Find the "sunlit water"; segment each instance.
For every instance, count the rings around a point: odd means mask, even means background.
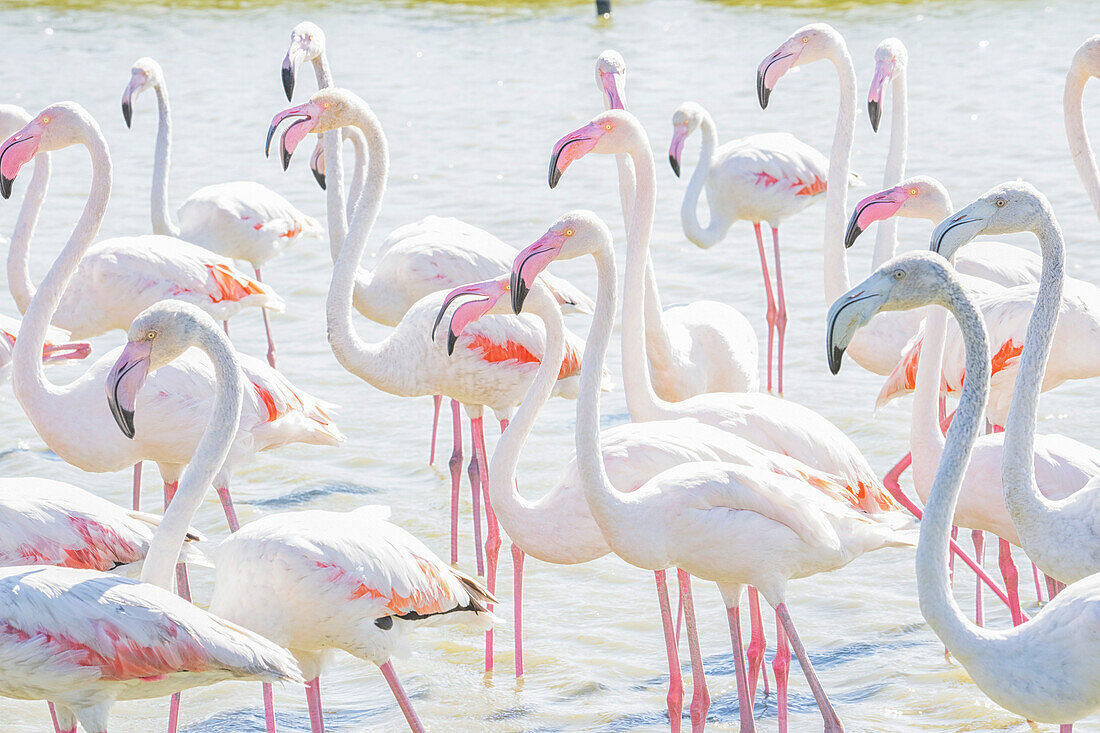
[[[373,243],[394,227],[428,214],[459,216],[522,247],[570,207],[593,207],[622,237],[614,165],[602,156],[576,165],[553,192],[545,184],[551,143],[601,109],[591,70],[598,51],[614,46],[629,62],[628,101],[650,132],[659,163],[665,159],[673,109],[690,98],[713,112],[723,140],[761,131],[788,130],[826,151],[833,131],[837,84],[830,65],[816,64],[784,79],[765,114],[753,97],[756,63],[800,24],[825,19],[845,33],[865,95],[877,42],[898,34],[910,46],[911,127],[910,172],[939,176],[960,206],[1001,180],[1025,176],[1050,196],[1067,235],[1071,274],[1096,281],[1098,226],[1067,154],[1061,111],[1063,77],[1076,45],[1100,27],[1100,7],[1092,2],[993,2],[779,7],[668,0],[619,4],[612,22],[597,22],[589,2],[488,5],[389,2],[353,9],[337,3],[185,9],[68,7],[4,9],[3,99],[36,111],[54,100],[77,99],[99,119],[115,157],[115,189],[102,236],[149,232],[148,193],[156,116],[152,99],[139,100],[132,132],[124,127],[118,104],[133,59],[153,54],[165,68],[176,113],[172,204],[206,183],[245,178],[268,184],[320,219],[325,206],[300,154],[287,174],[260,152],[268,120],[285,105],[278,68],[293,24],[309,18],[326,29],[335,79],[367,99],[385,126],[391,149],[391,179]],[[481,671],[481,636],[461,630],[423,629],[411,639],[412,656],[396,663],[424,722],[435,731],[667,731],[664,701],[667,676],[652,576],[610,557],[579,567],[552,567],[531,559],[526,574],[526,679],[513,679],[510,626],[499,633],[496,675],[487,681]],[[403,400],[381,393],[346,373],[331,356],[324,337],[323,303],[330,273],[327,242],[306,243],[264,269],[290,307],[273,318],[281,369],[296,385],[340,405],[339,423],[349,440],[341,449],[293,447],[261,456],[236,478],[234,489],[245,523],[269,512],[388,503],[396,520],[442,555],[447,552],[448,480],[427,464],[431,399]],[[1030,730],[1028,723],[987,701],[925,625],[917,608],[912,551],[888,550],[862,558],[844,570],[792,583],[789,605],[824,684],[850,731]],[[908,404],[872,411],[879,380],[849,362],[839,378],[828,375],[824,358],[819,205],[785,224],[782,237],[789,309],[787,396],[817,409],[847,431],[881,473],[906,449]],[[685,183],[660,164],[654,256],[666,305],[700,297],[721,299],[742,309],[764,337],[764,302],[750,226],[739,223],[722,245],[703,252],[685,242],[677,214]],[[375,667],[341,654],[323,679],[326,721],[330,731],[394,731],[405,723]],[[122,504],[129,499],[129,476],[83,474],[44,449],[6,387],[0,393],[0,473],[72,480]],[[76,148],[54,155],[54,177],[34,248],[34,273],[40,278],[76,218],[90,180],[86,152]],[[715,730],[736,730],[736,695],[725,615],[714,587],[700,581],[695,591]],[[182,728],[191,731],[263,731],[259,685],[225,684],[186,693]],[[573,403],[555,400],[545,408],[521,466],[520,485],[532,497],[552,485],[573,444]],[[1100,423],[1088,385],[1076,382],[1044,398],[1042,428],[1100,444]],[[860,113],[853,166],[873,184],[879,182],[888,139],[874,135]],[[116,705],[113,732],[162,730],[166,700]],[[0,730],[46,730],[45,704],[0,700]],[[820,730],[820,719],[797,665],[792,676],[791,731]],[[309,730],[303,690],[289,686],[277,691],[280,731]],[[251,314],[233,321],[233,337],[242,351],[263,352],[261,319]],[[217,501],[208,498],[195,523],[215,540],[227,532]],[[595,291],[590,259],[559,265],[556,270]],[[605,424],[627,420],[622,392],[604,397]],[[510,619],[510,556],[505,546],[501,569],[502,615]],[[928,223],[905,222],[903,247],[926,243]],[[756,704],[761,731],[776,730],[774,697]],[[852,254],[853,277],[866,273],[871,243],[861,241]],[[193,572],[197,599],[210,598],[212,573]],[[0,203],[0,230],[10,231],[19,202]],[[964,573],[957,589],[964,608],[972,605],[973,576]],[[146,507],[160,502],[154,470],[146,476]],[[472,569],[472,532],[465,520],[462,565]],[[1085,105],[1096,137],[1100,110],[1093,91]],[[1022,593],[1034,612],[1030,568],[1022,566]],[[991,624],[1004,626],[1008,616],[986,596]],[[97,355],[121,342],[117,333],[95,340]],[[299,78],[299,100],[314,87],[308,67]],[[361,333],[380,338],[385,329],[358,319]],[[50,372],[60,382],[84,368],[76,366]],[[684,167],[694,165],[698,138],[690,141]],[[570,327],[583,334],[586,320],[572,317]]]

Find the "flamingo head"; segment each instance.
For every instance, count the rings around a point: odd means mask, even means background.
[[[354,105],[355,95],[345,90],[331,87],[317,91],[306,103],[285,109],[274,116],[268,131],[265,147],[265,155],[269,155],[271,141],[278,126],[285,121],[292,120],[291,124],[283,131],[280,141],[281,158],[284,171],[288,167],[292,156],[297,147],[310,132],[323,133],[343,126],[350,118],[348,108]]]
[[[595,70],[596,84],[603,94],[605,109],[625,109],[625,92],[626,76],[625,61],[619,52],[609,49],[601,53],[597,59]]]
[[[930,249],[949,259],[953,257],[957,250],[977,236],[985,234],[995,235],[1028,231],[1038,233],[1044,225],[1051,225],[1058,229],[1049,201],[1031,184],[1021,181],[1015,181],[998,185],[972,203],[940,222],[932,232]]]
[[[537,276],[552,262],[605,252],[613,253],[613,242],[610,229],[595,213],[585,210],[575,210],[562,216],[536,241],[522,250],[514,260],[510,278],[512,311],[519,314],[529,293],[536,285]]]
[[[624,110],[608,110],[595,118],[587,124],[561,138],[554,146],[550,162],[548,175],[550,188],[554,188],[569,165],[591,152],[606,154],[628,153],[642,142],[639,124],[634,116]]]
[[[510,291],[509,276],[502,276],[497,278],[456,288],[446,294],[432,327],[432,338],[434,342],[438,326],[448,309],[458,298],[473,297],[455,308],[448,325],[447,354],[452,355],[457,339],[471,323],[490,313],[507,314],[509,305],[507,301],[502,302],[503,297]]]
[[[323,136],[319,135],[313,152],[310,158],[310,168],[318,184],[322,190],[326,190],[325,164],[324,149],[324,141]]]
[[[673,133],[669,151],[669,162],[676,176],[680,177],[681,158],[684,145],[686,140],[698,127],[703,117],[703,110],[701,106],[693,102],[685,102],[679,106],[672,117]]]
[[[874,222],[897,216],[909,218],[923,218],[938,222],[952,211],[949,195],[943,185],[931,177],[916,176],[905,180],[896,186],[864,198],[855,206],[846,231],[845,246],[850,248],[857,238]]]
[[[201,339],[204,333],[212,333],[220,337],[221,331],[208,314],[193,305],[173,300],[162,300],[148,307],[134,319],[128,333],[128,341],[107,376],[105,386],[109,406],[117,424],[127,437],[133,438],[135,434],[134,417],[137,396],[150,373],[168,364]]]
[[[886,85],[896,76],[900,76],[904,71],[908,59],[907,50],[902,42],[896,38],[887,38],[880,43],[875,52],[875,70],[868,94],[868,112],[873,131],[878,132],[882,109],[882,101]]]
[[[1075,53],[1071,66],[1071,73],[1075,71],[1083,74],[1087,77],[1100,77],[1100,35],[1094,35],[1084,42]]]
[[[907,310],[930,304],[948,305],[948,293],[953,289],[962,290],[952,267],[940,257],[925,251],[905,253],[886,262],[864,280],[834,302],[827,315],[827,357],[830,369],[834,375],[839,372],[844,352],[859,328],[869,323],[874,316],[883,310]]]
[[[830,57],[844,43],[838,32],[828,24],[817,23],[804,26],[793,34],[773,52],[766,57],[758,66],[757,81],[758,100],[762,108],[767,108],[771,92],[780,78],[792,68]]]
[[[91,137],[99,133],[99,126],[83,107],[73,102],[60,102],[45,108],[21,129],[6,140],[0,147],[0,193],[5,199],[10,197],[14,180],[20,169],[40,152],[49,152],[87,141]]]
[[[123,93],[121,106],[125,123],[128,128],[131,127],[133,103],[140,94],[148,89],[160,87],[163,79],[163,71],[158,62],[148,57],[142,57],[133,64],[131,71],[131,78]]]
[[[304,20],[292,29],[290,44],[282,65],[282,83],[288,101],[292,101],[297,71],[302,62],[312,62],[323,54],[325,49],[325,36],[323,32],[316,24]]]

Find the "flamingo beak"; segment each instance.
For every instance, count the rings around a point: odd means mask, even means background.
[[[294,37],[282,63],[281,70],[282,85],[288,101],[292,101],[296,78],[296,72],[304,56],[303,51],[299,46],[297,38]]]
[[[15,134],[8,138],[0,148],[0,194],[5,199],[10,198],[14,180],[22,166],[34,158],[38,150],[41,134],[41,124],[38,120],[34,120]]]
[[[53,344],[46,344],[43,348],[43,363],[50,364],[68,360],[80,360],[85,358],[91,353],[91,345],[86,342],[69,342],[71,343]]]
[[[885,300],[885,296],[872,287],[872,282],[882,276],[876,271],[862,283],[834,302],[830,308],[827,318],[827,357],[830,370],[834,375],[839,372],[844,352],[859,328],[869,322],[873,316],[877,314]]]
[[[325,162],[323,137],[318,136],[318,140],[310,159],[310,167],[315,179],[322,190],[326,190]]]
[[[932,232],[930,243],[930,250],[948,259],[952,258],[958,249],[970,241],[981,232],[984,226],[984,220],[980,217],[976,216],[969,210],[973,207],[969,206],[961,211],[939,223]]]
[[[675,176],[680,177],[680,166],[682,153],[688,133],[688,125],[674,125],[674,132],[669,151],[669,161]]]
[[[132,439],[135,435],[134,414],[137,396],[148,376],[151,359],[152,343],[146,340],[128,342],[116,361],[105,381],[108,402],[111,412],[124,435]]]
[[[149,77],[144,72],[136,69],[132,73],[131,78],[123,94],[121,104],[122,112],[125,123],[128,129],[131,127],[132,119],[133,102],[140,94]]]
[[[517,315],[521,313],[524,302],[537,277],[560,253],[563,242],[562,235],[550,230],[538,240],[521,251],[515,258],[510,276],[511,303],[513,312]]]
[[[601,71],[600,76],[601,83],[608,99],[607,108],[613,109],[626,110],[619,84],[621,74]]]
[[[869,196],[860,201],[856,206],[849,221],[845,236],[845,247],[850,248],[858,237],[874,222],[883,220],[896,215],[906,200],[907,192],[896,187]]]
[[[271,141],[277,128],[284,120],[291,119],[296,120],[285,129],[280,140],[280,148],[282,165],[284,170],[288,168],[291,157],[298,145],[317,125],[321,110],[319,105],[311,102],[286,109],[275,115],[270,125],[265,144],[265,156],[269,155]]]
[[[598,142],[602,130],[591,123],[563,137],[555,144],[549,166],[548,181],[551,189],[555,188],[562,175],[571,163],[579,159],[593,150]]]
[[[794,65],[798,58],[798,53],[787,50],[788,43],[786,43],[763,60],[758,67],[757,82],[758,101],[762,109],[767,109],[771,93],[779,79]]]
[[[456,308],[449,323],[447,349],[447,354],[452,356],[457,339],[472,322],[476,321],[492,309],[509,288],[508,284],[499,280],[491,280],[457,288],[448,293],[443,302],[432,327],[432,337],[434,341],[437,328],[446,311],[457,298],[468,295],[481,296],[479,299],[464,303]]]
[[[882,108],[882,100],[886,83],[892,78],[895,63],[892,59],[877,63],[875,73],[871,83],[868,95],[868,113],[873,131],[877,133],[880,124]]]

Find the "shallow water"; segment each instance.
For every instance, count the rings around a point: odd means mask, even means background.
[[[877,42],[896,34],[910,46],[911,171],[940,177],[960,206],[1001,180],[1025,176],[1050,196],[1067,236],[1071,274],[1096,281],[1100,230],[1068,156],[1060,111],[1064,75],[1076,46],[1100,26],[1100,7],[1093,2],[841,3],[759,4],[641,0],[619,3],[611,23],[594,20],[589,2],[488,4],[383,2],[356,9],[341,3],[190,5],[184,10],[81,3],[0,9],[6,62],[0,69],[5,98],[35,111],[57,99],[77,99],[97,117],[112,147],[117,178],[102,236],[146,233],[156,107],[142,96],[128,132],[117,107],[134,58],[153,54],[165,68],[176,113],[172,201],[208,183],[245,178],[271,185],[314,216],[324,217],[324,201],[300,154],[287,174],[260,152],[269,119],[285,105],[278,70],[292,25],[308,18],[325,28],[336,81],[362,95],[379,115],[391,143],[391,180],[374,238],[426,214],[457,215],[522,247],[561,213],[580,206],[595,209],[622,235],[614,166],[610,160],[584,161],[552,192],[544,183],[551,144],[601,109],[591,69],[597,52],[614,46],[629,63],[628,102],[650,132],[659,163],[667,150],[671,113],[685,98],[700,102],[713,113],[723,138],[787,129],[824,151],[831,141],[836,101],[835,75],[825,63],[805,68],[779,85],[766,114],[755,103],[754,74],[758,61],[801,24],[824,19],[845,33],[865,95]],[[397,667],[425,723],[435,731],[667,731],[664,702],[667,677],[652,576],[610,557],[577,568],[526,563],[526,679],[512,677],[511,627],[498,634],[497,674],[487,681],[481,673],[481,636],[461,630],[422,629]],[[261,456],[235,480],[241,520],[304,508],[347,509],[369,502],[389,504],[397,521],[442,555],[447,551],[448,482],[444,472],[427,466],[431,399],[402,400],[379,392],[343,371],[331,356],[324,337],[323,306],[330,270],[327,243],[316,241],[270,263],[263,274],[289,302],[288,312],[273,317],[282,371],[300,387],[341,405],[338,422],[349,438],[343,449],[292,447]],[[842,571],[792,583],[789,605],[822,680],[850,731],[1026,731],[1030,725],[989,702],[944,652],[917,609],[912,552],[890,549],[863,558]],[[908,401],[872,412],[879,380],[849,362],[839,377],[829,376],[824,358],[819,205],[786,223],[782,235],[789,310],[787,396],[817,409],[848,432],[882,473],[907,446]],[[679,229],[679,202],[686,183],[660,164],[654,256],[666,305],[704,296],[735,304],[765,336],[759,271],[750,226],[738,223],[723,244],[705,252],[688,244]],[[404,721],[375,667],[340,654],[322,682],[329,731],[401,731]],[[0,390],[0,474],[65,478],[126,504],[129,476],[83,474],[44,449],[6,387]],[[737,730],[736,697],[725,615],[714,587],[698,581],[695,596],[712,698],[711,729]],[[33,272],[42,274],[80,211],[89,182],[86,154],[73,148],[54,156],[54,178],[36,241]],[[226,684],[186,693],[181,728],[190,731],[263,731],[259,685]],[[572,447],[573,403],[555,400],[545,408],[521,466],[521,487],[533,496],[551,486]],[[1076,382],[1044,397],[1042,428],[1100,445],[1100,421],[1086,384]],[[167,700],[117,705],[112,732],[162,730]],[[888,138],[874,135],[860,115],[853,166],[874,185],[879,181]],[[17,732],[46,730],[45,705],[0,699],[0,729]],[[791,687],[791,731],[820,730],[820,719],[797,665]],[[310,727],[301,688],[277,690],[280,731],[306,731]],[[259,316],[235,319],[232,337],[248,353],[263,354]],[[195,523],[215,540],[227,532],[217,501],[210,498]],[[587,258],[555,267],[594,292],[594,272]],[[605,424],[627,419],[621,390],[604,396]],[[870,233],[852,251],[852,278],[863,277],[870,259]],[[931,225],[905,221],[902,246],[923,246]],[[774,696],[756,707],[762,732],[777,730]],[[1093,91],[1085,98],[1094,138],[1100,134],[1100,102]],[[211,572],[192,573],[197,598],[210,598]],[[965,609],[972,605],[973,577],[964,573],[956,590]],[[0,231],[10,231],[18,205],[0,203]],[[146,469],[146,507],[159,503],[154,470]],[[463,522],[463,567],[473,567],[469,521]],[[503,551],[500,585],[507,600],[512,559]],[[986,597],[990,625],[1007,625],[1007,615]],[[97,355],[122,342],[120,333],[95,340]],[[297,101],[313,89],[312,73],[302,70]],[[1022,567],[1022,593],[1035,610],[1030,574]],[[385,329],[359,319],[360,333],[380,338]],[[684,168],[694,166],[698,138],[688,143]],[[51,371],[62,382],[83,367]],[[571,316],[571,327],[583,334],[587,321]],[[1076,729],[1100,732],[1097,720]],[[1012,240],[1034,249],[1030,236]]]

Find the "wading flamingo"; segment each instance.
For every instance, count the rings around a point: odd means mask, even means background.
[[[677,401],[705,392],[747,392],[759,389],[758,350],[756,334],[746,318],[732,306],[715,301],[697,301],[662,309],[652,258],[647,254],[645,302],[646,353],[655,392],[662,399]],[[596,65],[596,81],[606,109],[625,109],[626,68],[622,55],[608,49],[599,55]],[[625,229],[631,226],[636,187],[634,171],[629,155],[616,155],[621,203]]]
[[[1061,306],[1066,246],[1049,201],[1029,183],[1008,183],[997,186],[950,218],[940,223],[932,234],[932,250],[948,257],[975,236],[1030,231],[1038,237],[1044,263],[1042,279],[1020,355],[1012,404],[1005,425],[1002,471],[1005,501],[1025,552],[1044,573],[1064,583],[1074,583],[1100,571],[1100,469],[1096,465],[1097,451],[1081,444],[1075,453],[1079,462],[1091,461],[1091,476],[1084,488],[1070,496],[1060,495],[1045,497],[1037,485],[1036,440],[1035,430],[1040,392],[1049,361],[1063,358],[1064,350],[1056,351],[1056,322],[1059,333],[1066,325],[1066,310]],[[1078,342],[1095,338],[1096,328],[1075,338]]]
[[[686,140],[697,129],[701,129],[703,140],[699,161],[685,192],[681,209],[681,223],[687,238],[699,247],[709,248],[723,240],[734,222],[744,220],[753,222],[761,263],[767,302],[768,343],[768,391],[773,387],[773,352],[776,356],[775,383],[779,396],[783,395],[783,358],[787,314],[781,267],[778,229],[782,220],[800,212],[825,193],[828,162],[821,153],[787,133],[761,134],[735,140],[718,147],[716,125],[707,111],[696,103],[686,102],[678,108],[672,117],[673,135],[669,151],[669,160],[675,175],[680,176],[682,150]],[[761,222],[767,222],[771,228],[774,254],[775,287],[773,292],[761,231]],[[705,185],[710,218],[706,229],[699,223],[697,207]],[[856,179],[851,179],[843,185],[851,185]]]
[[[73,359],[84,359],[90,354],[91,346],[85,342],[71,342],[69,334],[61,329],[51,327],[47,331],[42,353],[43,364],[54,364]],[[20,320],[0,314],[0,382],[7,381],[10,377],[13,348],[20,328]]]
[[[140,582],[88,569],[19,566],[0,570],[0,659],[4,659],[0,694],[20,699],[46,699],[56,706],[58,730],[75,733],[78,720],[89,733],[106,733],[109,712],[116,700],[157,698],[187,688],[226,680],[303,681],[293,656],[270,641],[196,607],[171,592],[172,572],[189,530],[189,522],[230,448],[238,423],[244,389],[241,373],[227,337],[216,328],[200,345],[214,361],[222,389],[216,398],[195,457],[183,474],[180,490],[159,525],[149,546]],[[188,304],[161,302],[149,310],[181,310],[188,315],[164,326],[141,315],[134,323],[130,339],[110,377],[117,387],[109,393],[125,400],[125,409],[133,409],[137,391],[128,389],[132,380],[184,351],[190,343],[186,336],[195,322],[213,323],[208,315]],[[72,104],[47,107],[51,129],[42,131],[38,143],[45,149],[56,149],[57,139],[75,136],[68,115],[93,123]],[[48,293],[60,268],[53,267],[41,289]],[[72,241],[63,257],[80,253]],[[211,349],[212,338],[222,349]]]
[[[249,262],[254,269],[256,282],[262,282],[261,266],[304,237],[322,237],[323,229],[318,222],[300,211],[282,196],[259,183],[239,181],[202,187],[185,200],[177,212],[179,224],[173,223],[168,208],[168,172],[170,163],[171,129],[170,111],[164,74],[159,64],[151,58],[143,57],[133,64],[130,80],[122,96],[122,112],[128,128],[131,123],[134,100],[144,91],[152,88],[156,94],[159,118],[155,153],[151,203],[153,233],[179,238],[194,243],[225,257]],[[263,317],[268,346],[267,361],[274,368],[276,361],[276,353],[266,308]]]
[[[1072,731],[1072,722],[1100,711],[1100,575],[1094,575],[1068,587],[1025,624],[1004,631],[981,629],[965,619],[952,595],[946,557],[952,519],[972,447],[983,424],[983,408],[987,396],[990,370],[989,344],[980,313],[946,261],[925,251],[891,259],[831,306],[828,318],[827,350],[832,371],[838,371],[845,346],[853,331],[882,309],[913,308],[935,303],[949,309],[967,334],[967,377],[921,523],[916,565],[920,608],[924,618],[982,691],[1000,706],[1034,721],[1061,724],[1062,733]],[[1018,407],[1015,418],[1024,413]]]
[[[378,389],[401,396],[444,394],[464,405],[470,418],[477,467],[487,467],[482,416],[483,406],[492,409],[504,427],[513,407],[519,404],[545,349],[545,332],[539,319],[531,317],[500,316],[482,320],[456,345],[432,339],[432,326],[446,293],[441,291],[424,296],[412,306],[389,335],[379,343],[365,343],[357,334],[351,319],[354,285],[360,260],[381,205],[388,166],[388,147],[381,125],[366,103],[349,91],[329,87],[316,92],[307,103],[277,113],[268,133],[268,143],[283,120],[293,120],[280,139],[281,155],[285,164],[305,135],[351,125],[359,126],[366,136],[370,153],[367,181],[334,270],[327,303],[328,337],[334,354],[343,367]],[[556,392],[574,397],[581,350],[581,340],[571,336],[568,356],[560,371]],[[474,488],[475,530],[479,576],[483,571],[478,500],[487,492],[488,471],[476,468],[471,471],[471,483]],[[494,591],[496,562],[501,542],[491,505],[487,504],[488,536],[485,545],[489,560],[487,577],[490,592]],[[459,466],[452,462],[452,559],[457,559],[457,502]]]
[[[1100,35],[1096,35],[1085,41],[1075,54],[1068,73],[1064,93],[1064,107],[1065,125],[1071,156],[1098,218],[1100,218],[1100,176],[1095,157],[1091,148],[1084,121],[1082,102],[1085,86],[1091,77],[1100,77]]]
[[[47,108],[0,147],[0,193],[10,195],[12,182],[21,167],[39,154],[78,144],[86,146],[92,158],[93,182],[84,210],[67,243],[29,305],[13,353],[12,389],[39,436],[60,458],[84,470],[95,472],[120,471],[146,459],[157,462],[165,483],[166,498],[173,493],[181,471],[196,449],[213,397],[213,372],[209,361],[194,352],[154,375],[141,395],[142,417],[130,426],[131,440],[113,428],[114,420],[102,397],[103,384],[118,351],[107,353],[78,379],[60,389],[48,381],[41,366],[41,354],[49,323],[102,220],[111,191],[111,159],[102,131],[86,111],[74,103],[61,103]],[[291,385],[284,377],[260,360],[241,356],[242,367],[252,387],[245,399],[238,440],[214,482],[232,529],[238,526],[229,493],[229,478],[233,468],[247,461],[256,452],[295,442],[335,445],[344,439],[326,414],[326,405]],[[139,481],[135,481],[134,509],[138,508]]]

